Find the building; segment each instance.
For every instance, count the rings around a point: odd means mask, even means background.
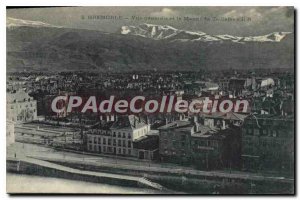
[[[231,78],[229,81],[228,85],[228,89],[232,92],[234,97],[237,96],[241,95],[243,90],[245,89],[246,81],[246,79],[242,78]]]
[[[14,122],[10,121],[7,121],[6,124],[6,146],[9,146],[15,142],[15,135],[14,126],[15,126]]]
[[[84,131],[84,134],[86,134],[87,140],[87,150],[91,152],[103,153],[116,155],[127,156],[138,157],[138,151],[133,148],[133,142],[140,141],[141,138],[147,135],[150,131],[150,125],[143,119],[134,115],[129,115],[127,116],[120,116],[114,121],[106,122],[102,121],[100,125],[97,127]]]
[[[15,123],[19,123],[32,121],[37,119],[37,102],[24,91],[20,90],[14,93],[7,93],[7,103],[6,108],[7,114],[6,119]]]
[[[141,137],[133,142],[133,147],[134,151],[139,159],[150,160],[157,160],[159,156],[159,132],[156,130],[152,130],[146,135]]]
[[[206,126],[200,125],[191,135],[191,152],[192,162],[195,163],[198,168],[203,169],[237,168],[239,168],[240,159],[241,151],[241,142],[240,127],[230,127],[226,129],[220,130],[213,130]]]
[[[199,119],[200,123],[213,129],[222,129],[222,130],[226,129],[231,125],[240,126],[248,115],[231,112],[224,113],[220,112],[213,112],[215,113],[204,114],[206,113],[201,113]]]
[[[242,128],[242,152],[243,168],[250,170],[266,170],[270,169],[275,170],[282,170],[287,172],[289,171],[293,171],[294,159],[294,121],[293,117],[285,117],[277,115],[251,115],[246,119]]]
[[[14,129],[15,131],[15,137],[16,141],[24,143],[28,143],[41,144],[55,147],[59,148],[74,149],[76,150],[83,149],[82,140],[80,134],[80,129],[76,128],[46,124],[41,123],[37,122],[30,122],[28,123],[16,124]]]
[[[223,78],[225,79],[220,79],[218,85],[219,83],[219,88],[224,91],[228,91],[229,87],[229,79]]]
[[[190,161],[191,150],[190,146],[191,142],[191,134],[194,125],[189,121],[178,120],[171,123],[165,125],[159,128],[159,151],[160,157],[162,161],[167,161],[174,162],[182,164],[191,162]]]
[[[179,120],[168,124],[159,128],[159,153],[162,161],[167,161],[190,165],[194,165],[199,168],[204,169],[211,169],[235,166],[238,164],[240,155],[240,138],[238,128],[214,129],[199,123],[195,117],[194,122],[188,121],[181,121]]]

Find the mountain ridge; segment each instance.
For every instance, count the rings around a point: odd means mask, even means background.
[[[39,21],[35,21],[19,19],[10,17],[7,17],[6,22],[6,27],[9,28],[20,27],[24,26],[31,27],[49,27],[62,28],[62,26],[57,26],[46,23]]]
[[[63,27],[59,28],[42,24],[38,26],[26,23],[26,26],[18,26],[15,28],[7,28],[7,71],[75,71],[82,70],[103,72],[108,70],[116,72],[140,70],[149,70],[153,69],[164,70],[188,70],[211,69],[217,70],[235,68],[235,69],[248,68],[290,68],[294,66],[294,46],[293,33],[279,42],[246,42],[243,44],[229,41],[215,42],[183,42],[171,39],[162,39],[154,40],[151,38],[127,34],[100,32],[102,31],[83,29],[75,29]],[[193,32],[188,34],[197,37],[205,33],[199,32]],[[171,35],[173,32],[167,32],[164,36]],[[182,34],[173,34],[175,35],[182,38]],[[174,28],[166,27],[167,30]]]
[[[180,41],[184,42],[191,41],[214,42],[218,42],[229,41],[237,43],[256,42],[279,42],[292,32],[275,32],[264,35],[258,36],[245,36],[247,37],[229,35],[229,34],[214,35],[210,35],[204,32],[200,31],[189,31],[185,30],[177,29],[169,25],[162,25],[150,24],[144,23],[137,26],[122,26],[120,32],[121,34],[126,35],[131,35],[140,36],[146,38],[150,38],[156,40],[161,40]]]

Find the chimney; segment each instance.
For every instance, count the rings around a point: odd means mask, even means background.
[[[180,120],[183,120],[183,116],[180,114],[179,118],[180,116]]]
[[[198,116],[196,115],[194,115],[194,122],[197,123],[198,121]]]
[[[111,121],[115,121],[115,119],[113,118],[115,118],[114,114],[112,115],[111,116]]]

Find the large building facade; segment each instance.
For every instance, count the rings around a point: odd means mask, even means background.
[[[294,155],[294,119],[291,117],[276,116],[268,115],[259,115],[255,116],[249,116],[245,121],[244,125],[242,129],[242,153],[243,165],[244,169],[253,170],[264,170],[273,169],[271,170],[293,171]]]
[[[201,124],[196,121],[191,122],[187,120],[183,121],[179,120],[159,128],[159,153],[162,161],[167,161],[190,165],[194,165],[199,168],[204,169],[210,169],[236,166],[240,157],[240,140],[238,128],[229,127],[225,129],[218,128],[218,129]]]
[[[142,137],[147,135],[150,131],[150,125],[147,124],[147,122],[139,117],[132,115],[127,116],[123,116],[119,117],[114,121],[106,122],[102,122],[99,126],[85,131],[86,136],[87,140],[87,150],[91,152],[111,154],[124,156],[128,156],[137,157],[138,152],[134,150],[133,146],[133,142],[138,140]]]
[[[19,123],[32,121],[37,119],[37,102],[24,91],[20,90],[14,93],[7,93],[7,103],[6,108],[7,114],[6,119],[15,123]]]

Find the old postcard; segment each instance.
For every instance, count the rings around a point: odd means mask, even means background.
[[[7,194],[36,193],[135,194],[288,194],[295,194],[295,110],[294,7],[38,7],[18,8],[7,7],[6,26],[7,49],[6,102]]]

